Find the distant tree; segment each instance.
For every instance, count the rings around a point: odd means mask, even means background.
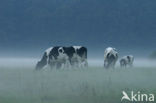
[[[156,51],[153,51],[149,56],[150,59],[156,59]]]

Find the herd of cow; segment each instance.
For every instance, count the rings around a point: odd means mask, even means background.
[[[56,69],[65,68],[84,68],[88,67],[87,56],[87,48],[82,46],[72,46],[68,47],[58,46],[54,46],[56,47],[51,47],[47,49],[44,53],[43,57],[41,59],[37,64],[36,66],[36,70],[40,70],[41,69],[45,66],[47,65],[50,66],[51,69],[56,68]],[[118,53],[116,49],[111,47],[109,47],[105,49],[104,54],[104,68],[108,69],[109,68],[114,68],[116,63],[118,59]],[[120,59],[120,66],[125,68],[129,66],[130,68],[133,64],[134,58],[132,55],[127,55],[129,56],[125,56]]]

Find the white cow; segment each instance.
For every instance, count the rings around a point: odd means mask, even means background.
[[[104,54],[104,66],[106,69],[110,68],[114,68],[115,65],[118,59],[118,53],[115,48],[109,47],[105,49]]]
[[[123,57],[120,59],[120,65],[123,69],[123,66],[125,68],[129,66],[130,67],[132,67],[133,66],[134,58],[132,55],[128,55]]]

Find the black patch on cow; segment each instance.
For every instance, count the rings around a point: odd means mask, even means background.
[[[82,47],[76,50],[77,54],[81,57],[83,57],[87,58],[87,48],[86,47]]]
[[[115,56],[112,54],[108,53],[107,56],[108,62],[110,63],[114,61],[115,60]]]
[[[61,53],[64,51],[61,49],[57,50]]]
[[[131,59],[130,56],[127,56],[128,62],[132,61],[129,59]]]
[[[49,59],[52,59],[52,55],[56,60],[59,55],[58,49],[62,46],[55,46],[57,47],[52,47],[54,48],[50,51],[49,55]]]
[[[75,49],[71,46],[72,47],[63,47],[64,52],[66,53],[70,60],[72,58],[74,53],[75,53]]]

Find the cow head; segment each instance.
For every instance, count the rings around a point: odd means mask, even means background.
[[[64,54],[64,50],[63,47],[60,47],[58,50],[59,54]]]
[[[37,70],[39,70],[43,68],[43,64],[40,60],[38,63],[37,61],[37,64],[35,68]]]

